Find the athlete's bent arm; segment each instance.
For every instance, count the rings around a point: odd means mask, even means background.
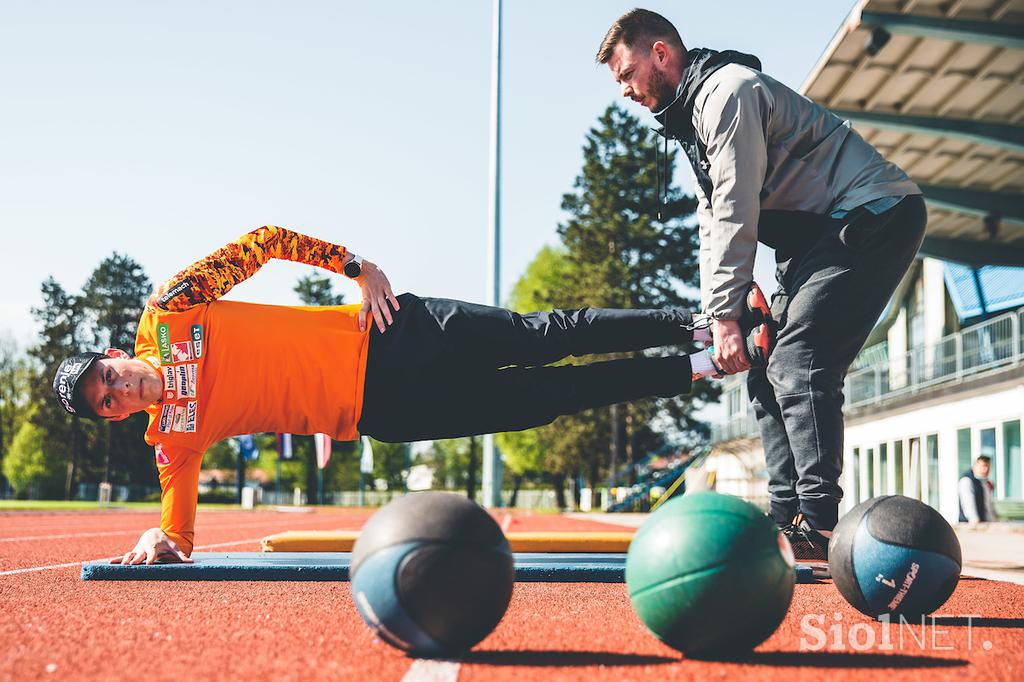
[[[263,226],[224,246],[180,272],[159,287],[149,299],[148,305],[165,311],[180,312],[221,298],[235,286],[252,276],[270,259],[281,259],[320,267],[339,274],[344,274],[344,265],[354,257],[345,247],[276,226]],[[399,306],[387,277],[375,264],[363,259],[360,274],[355,279],[363,294],[363,307],[360,312],[360,328],[364,330],[367,313],[371,312],[381,331],[392,321],[390,304],[397,310]]]

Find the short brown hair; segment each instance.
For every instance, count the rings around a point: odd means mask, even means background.
[[[677,30],[673,24],[660,14],[645,9],[635,8],[624,14],[614,22],[607,32],[596,55],[597,64],[606,64],[610,59],[615,48],[620,42],[631,48],[642,40],[660,40],[685,51],[685,47]]]

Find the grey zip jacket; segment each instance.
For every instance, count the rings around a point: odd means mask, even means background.
[[[851,210],[881,197],[914,195],[922,192],[899,167],[887,161],[844,120],[761,72],[758,58],[736,52],[698,49],[687,52],[687,64],[675,100],[655,116],[665,126],[657,131],[668,139],[678,139],[697,177],[701,293],[703,313],[718,319],[738,319],[751,281],[758,240],[774,247],[791,241],[784,215],[778,211],[798,211],[824,215]]]

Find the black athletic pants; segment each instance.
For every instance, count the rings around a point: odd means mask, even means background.
[[[843,387],[846,374],[921,245],[926,225],[926,208],[921,196],[908,196],[893,208],[879,215],[860,207],[841,219],[796,212],[777,212],[774,224],[759,224],[763,241],[776,248],[778,289],[772,299],[772,315],[779,325],[776,345],[765,370],[751,370],[748,376],[748,391],[763,440],[768,471],[771,516],[780,524],[788,523],[801,511],[814,528],[831,530],[838,521],[838,507],[843,493],[838,483],[843,467]]]
[[[581,365],[543,366],[570,356],[630,351],[692,342],[691,313],[683,309],[626,310],[589,308],[520,314],[508,310],[446,299],[422,298],[402,293],[393,324],[382,333],[375,326],[371,329],[359,431],[382,441],[399,442],[447,438],[526,429],[550,423],[557,417],[586,409],[653,396],[669,397],[690,392],[692,372],[688,356],[615,360]]]

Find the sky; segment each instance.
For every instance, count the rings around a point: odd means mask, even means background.
[[[255,227],[273,223],[344,245],[384,268],[397,292],[486,302],[491,25],[491,0],[230,2],[6,2],[0,14],[0,221],[4,256],[0,276],[0,333],[25,346],[34,342],[37,328],[29,310],[41,304],[40,283],[51,274],[67,289],[77,293],[99,261],[117,251],[138,261],[155,284]],[[506,294],[542,245],[556,243],[561,200],[581,168],[584,135],[613,100],[651,124],[650,112],[622,98],[606,67],[594,64],[594,54],[609,24],[634,5],[611,0],[504,0],[501,291]],[[742,50],[760,56],[766,73],[798,89],[852,7],[852,0],[719,0],[715,2],[646,2],[676,24],[687,46]],[[291,287],[310,267],[273,261],[228,297],[273,304],[299,304]],[[771,253],[761,250],[755,276],[766,289],[773,289]],[[358,300],[358,289],[344,278],[331,275],[350,303]],[[680,165],[675,179],[690,192],[691,172]]]

